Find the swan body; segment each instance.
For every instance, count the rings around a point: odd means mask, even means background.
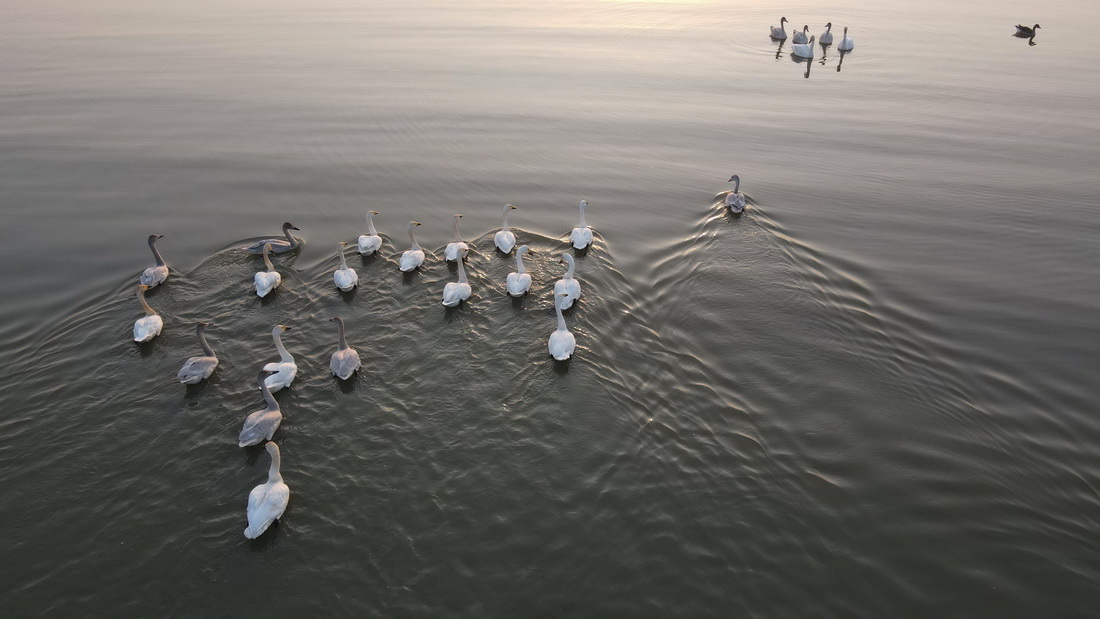
[[[807,43],[808,39],[808,25],[804,25],[803,31],[794,31],[792,38],[792,43],[799,44],[803,44]]]
[[[847,35],[848,28],[846,26],[844,29],[844,34],[839,44],[837,49],[840,51],[851,51],[854,47],[854,40]]]
[[[814,47],[815,37],[811,36],[809,42],[804,44],[796,44],[792,45],[792,51],[795,56],[808,59],[812,59],[814,55]]]
[[[452,262],[456,261],[468,250],[468,246],[462,239],[459,230],[459,219],[464,216],[456,213],[453,217],[454,240],[447,245],[444,252],[445,259]]]
[[[373,210],[369,210],[366,215],[366,219],[368,226],[368,234],[360,235],[357,242],[358,252],[362,255],[370,255],[379,250],[383,241],[375,229],[373,222],[373,216],[378,214],[378,211]]]
[[[411,243],[411,247],[401,254],[399,269],[403,272],[409,272],[421,266],[425,259],[425,254],[421,247],[416,241],[413,232],[414,228],[421,225],[421,222],[410,221],[407,228]]]
[[[247,507],[247,517],[248,525],[244,532],[245,538],[254,539],[267,530],[273,522],[282,516],[289,502],[290,492],[288,485],[284,482],[281,473],[281,458],[278,446],[273,442],[268,442],[265,447],[271,458],[271,462],[267,482],[254,487],[249,495]]]
[[[745,195],[739,192],[739,186],[740,180],[738,175],[733,175],[728,182],[735,182],[735,186],[734,190],[728,193],[724,201],[726,206],[734,213],[741,213],[746,203]]]
[[[154,256],[155,260],[155,265],[144,270],[139,279],[139,283],[152,288],[164,282],[167,278],[169,274],[168,268],[161,255],[155,245],[156,240],[163,238],[163,235],[156,234],[148,236],[148,245]]]
[[[579,225],[573,229],[570,235],[570,242],[575,249],[582,250],[588,247],[592,242],[593,236],[591,228],[586,224],[585,217],[585,210],[588,205],[587,200],[581,200],[579,204]]]
[[[579,281],[574,278],[574,273],[575,265],[573,257],[564,253],[562,259],[568,266],[563,278],[555,282],[554,288],[555,300],[564,295],[561,299],[561,309],[569,309],[581,295],[581,289]]]
[[[333,374],[342,380],[346,380],[352,376],[361,366],[361,361],[357,352],[348,346],[345,337],[345,333],[343,320],[339,317],[335,317],[330,319],[337,324],[338,330],[338,350],[332,354],[330,361],[330,368]]]
[[[558,327],[550,336],[548,340],[548,350],[550,355],[555,359],[559,361],[564,361],[569,359],[573,355],[575,348],[575,338],[566,325],[562,312],[562,302],[567,295],[561,294],[555,296],[555,307],[558,323]]]
[[[782,17],[780,23],[780,27],[776,28],[775,26],[770,27],[770,32],[772,39],[783,40],[787,39],[787,34],[785,31],[784,24],[789,21],[786,19],[788,18]]]
[[[468,300],[472,293],[472,289],[467,280],[462,258],[465,258],[465,250],[457,261],[458,267],[458,282],[450,282],[445,285],[443,293],[442,304],[447,307],[454,307],[459,305],[463,301]]]
[[[261,370],[257,377],[257,381],[266,403],[266,408],[252,413],[246,417],[238,438],[240,447],[256,445],[266,440],[271,440],[274,433],[278,428],[283,418],[280,406],[266,386],[265,379],[274,373],[267,370]]]
[[[263,253],[263,259],[267,270],[258,272],[254,274],[254,285],[258,296],[262,298],[266,296],[281,284],[282,279],[281,274],[276,271],[270,259],[270,254],[273,246],[269,243],[264,246]]]
[[[818,37],[818,41],[820,45],[825,46],[833,44],[833,36],[831,32],[831,28],[832,24],[830,22],[825,25],[826,30]]]
[[[503,211],[503,228],[494,235],[494,244],[500,251],[506,254],[512,251],[516,244],[516,238],[514,234],[508,226],[507,217],[510,210],[514,210],[518,207],[510,204],[505,204]]]
[[[300,230],[289,222],[285,222],[282,226],[283,233],[285,238],[279,239],[268,239],[259,241],[245,248],[249,253],[258,254],[262,253],[266,244],[271,244],[273,253],[285,253],[297,249],[300,245],[299,240],[290,234],[290,230]]]
[[[205,355],[188,358],[176,375],[182,384],[197,384],[209,377],[220,363],[215,353],[206,341],[204,333],[205,327],[213,324],[208,322],[199,322],[196,326],[196,336]]]
[[[283,345],[281,338],[281,333],[290,329],[290,328],[280,324],[273,328],[272,335],[276,348],[280,355],[280,361],[265,364],[262,369],[273,373],[265,378],[264,382],[270,391],[276,392],[291,385],[296,376],[298,368],[294,359]]]
[[[348,267],[343,249],[347,246],[347,242],[340,242],[337,246],[337,251],[340,261],[341,267],[334,272],[333,277],[335,286],[342,292],[349,292],[357,286],[358,282],[358,276],[356,271]]]
[[[1026,37],[1030,37],[1035,35],[1035,31],[1040,28],[1040,24],[1036,24],[1032,27],[1028,27],[1023,25],[1016,25],[1016,36]]]
[[[526,244],[517,248],[516,255],[517,271],[507,275],[506,284],[507,291],[510,296],[517,297],[523,296],[529,292],[532,281],[531,275],[526,270],[522,260],[522,255],[530,251]]]
[[[163,319],[148,304],[144,296],[145,291],[149,288],[145,285],[138,285],[138,299],[146,315],[135,321],[133,329],[133,341],[141,343],[148,342],[161,333],[163,326]]]

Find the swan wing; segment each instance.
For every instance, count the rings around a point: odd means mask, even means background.
[[[135,342],[145,342],[149,341],[161,333],[163,326],[163,321],[159,315],[148,315],[135,321],[133,332],[133,338]]]
[[[507,230],[501,230],[496,233],[494,237],[495,246],[504,253],[510,253],[516,244],[515,234]]]
[[[281,423],[282,415],[280,411],[270,411],[265,410],[252,413],[246,419],[239,435],[239,446],[243,447],[258,444],[264,440],[270,440]]]
[[[551,356],[557,360],[562,361],[569,359],[572,355],[575,349],[575,338],[571,332],[567,330],[559,330],[551,333],[548,343],[548,349]]]
[[[448,261],[457,261],[462,252],[468,249],[468,245],[464,242],[450,242],[445,249],[445,259]]]
[[[421,250],[415,250],[411,249],[405,251],[402,255],[400,261],[400,270],[406,272],[410,271],[420,266],[424,261],[424,252]]]
[[[358,276],[355,270],[348,268],[350,269],[340,269],[334,272],[334,282],[337,288],[345,292],[349,291],[358,284]]]
[[[248,526],[244,533],[246,538],[254,539],[267,530],[274,521],[282,516],[288,504],[290,495],[289,487],[283,482],[259,484],[250,492],[247,511]]]
[[[182,384],[196,384],[209,377],[218,365],[219,361],[216,357],[203,356],[189,358],[178,372],[178,378]]]
[[[279,363],[268,363],[263,366],[264,370],[274,371],[279,373],[266,377],[265,382],[270,391],[275,392],[285,387],[289,387],[296,376],[297,371],[297,367],[295,363]]]
[[[521,296],[529,291],[531,284],[531,277],[528,273],[521,274],[517,272],[513,272],[508,275],[506,285],[508,292],[511,296]]]
[[[354,349],[348,348],[334,352],[330,361],[330,369],[334,375],[343,380],[347,379],[357,370],[361,367],[361,361],[359,355]]]
[[[358,237],[358,250],[360,254],[369,255],[380,248],[382,241],[381,237],[377,235],[362,235]]]
[[[154,287],[164,282],[168,276],[168,269],[166,265],[160,265],[146,268],[140,277],[140,283],[147,286]]]
[[[592,241],[592,232],[590,228],[586,227],[579,227],[574,228],[570,236],[570,241],[574,248],[579,249],[585,249]]]

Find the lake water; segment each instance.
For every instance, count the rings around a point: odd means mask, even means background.
[[[8,0],[0,6],[0,284],[5,292],[0,311],[0,523],[6,535],[0,568],[0,616],[237,616],[704,617],[1083,616],[1094,612],[1100,578],[1100,424],[1096,373],[1100,366],[1099,72],[1086,27],[1100,18],[1096,2],[719,3],[715,2],[465,2]],[[292,496],[286,515],[256,542],[243,538],[247,492],[266,478],[267,454],[235,444],[244,415],[263,406],[253,380],[261,364],[277,359],[268,333],[279,322],[301,368],[295,385],[277,395],[286,418],[276,434]],[[584,297],[566,316],[579,348],[567,365],[546,356],[546,338],[555,326],[550,295],[582,197],[598,240],[576,263]],[[148,299],[165,319],[164,333],[146,346],[130,342],[138,273],[153,262],[144,240],[155,232],[172,274]],[[278,230],[285,219],[298,225],[304,248],[274,260],[285,282],[271,301],[260,302],[249,286],[262,261],[235,248]],[[766,35],[783,15],[819,36],[827,20],[856,39],[855,51],[797,62]],[[381,257],[349,256],[362,284],[348,296],[332,288],[336,243],[362,234],[369,208],[386,240]],[[462,213],[474,298],[456,311],[438,304],[454,268],[441,261],[453,213]],[[531,246],[532,294],[512,302],[502,288],[514,263],[491,246],[505,202],[520,241]],[[198,351],[193,324],[212,319],[208,335],[222,365],[208,383],[187,389],[174,380],[180,364]],[[339,313],[365,366],[348,385],[327,373]],[[395,266],[411,218],[430,257],[418,274],[404,277]],[[718,206],[734,172],[752,201],[739,218]],[[1042,24],[1033,46],[1011,35],[1019,22]]]

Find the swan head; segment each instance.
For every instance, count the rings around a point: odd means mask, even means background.
[[[373,216],[373,215],[377,215],[380,213],[376,210],[369,210],[368,213]]]
[[[265,443],[265,448],[269,455],[274,456],[279,453],[279,449],[276,443],[272,442],[273,441],[269,441]]]
[[[283,226],[282,227],[285,233],[286,230],[294,230],[299,231],[300,229],[292,224],[291,222],[284,222]]]
[[[463,217],[463,215],[461,214],[454,214],[453,217],[454,220],[457,220]]]
[[[275,326],[277,327],[276,328],[284,332],[290,330],[291,328],[287,326],[280,324]]]
[[[517,248],[517,253],[524,253],[528,252],[533,253],[529,249],[527,245],[522,245]]]
[[[580,207],[586,207],[589,205],[588,204],[587,200],[584,200],[582,199],[579,204]]]
[[[561,259],[559,260],[559,264],[567,264],[571,266],[573,265],[574,261],[572,256],[568,254],[563,254]]]
[[[506,204],[504,208],[506,210],[515,210],[518,208],[517,207],[511,204]]]
[[[151,287],[143,284],[139,284],[138,288],[139,292],[139,293],[143,293]]]
[[[151,235],[150,235],[148,240],[151,242],[155,241],[159,239],[164,238],[164,235],[158,234],[153,234]]]
[[[1036,30],[1041,28],[1042,27],[1038,24],[1035,24],[1033,28],[1033,30]]]
[[[787,18],[785,17],[781,17],[781,25],[786,22],[788,22]]]
[[[732,175],[730,179],[726,182],[739,182],[739,180],[740,180],[738,175]]]
[[[417,226],[423,225],[420,223],[422,222],[414,221],[410,221],[407,227],[408,230],[410,231]]]
[[[330,322],[333,322],[339,325],[343,323],[343,322],[342,318],[338,316],[333,316],[335,317],[329,318]]]
[[[338,246],[341,248],[345,247],[349,244],[347,242],[343,241],[342,241],[338,243]]]
[[[201,327],[205,328],[206,327],[213,326],[214,323],[209,321],[200,321],[196,323],[196,327]]]
[[[848,27],[844,27],[844,32],[845,36],[848,30]]]
[[[830,29],[832,25],[831,22],[829,22],[824,26],[828,29]]]

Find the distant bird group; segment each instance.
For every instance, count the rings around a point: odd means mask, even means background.
[[[794,31],[792,39],[792,53],[796,56],[801,58],[810,59],[814,58],[815,42],[815,37],[811,36],[807,39],[809,25],[804,25],[803,31]],[[786,17],[782,17],[778,27],[770,26],[770,35],[773,40],[785,41],[788,36],[784,25],[789,22]],[[817,43],[826,48],[833,43],[833,36],[831,32],[832,22],[825,24],[825,31],[817,38]],[[843,36],[837,47],[838,51],[850,51],[854,49],[854,40],[846,35],[849,28],[845,27]]]
[[[247,415],[238,437],[238,445],[244,447],[265,443],[272,460],[268,481],[255,487],[248,496],[246,538],[256,538],[284,513],[291,494],[280,473],[281,459],[279,448],[272,440],[283,418],[280,406],[273,393],[290,386],[298,371],[297,363],[282,343],[282,336],[290,327],[277,324],[272,331],[274,345],[280,357],[279,361],[265,364],[256,379],[266,407]],[[571,308],[581,295],[580,282],[574,277],[575,263],[572,256],[564,254],[561,261],[568,266],[563,277],[554,284],[554,303],[557,325],[547,340],[547,350],[555,360],[566,361],[574,355],[576,342],[565,321],[563,310]],[[149,342],[163,331],[164,321],[145,299],[145,291],[167,281],[169,269],[155,244],[163,235],[149,235],[148,243],[156,264],[144,270],[139,277],[138,299],[145,315],[135,321],[133,331],[134,342]],[[282,285],[282,278],[272,261],[272,255],[298,250],[302,243],[290,233],[300,229],[289,222],[282,225],[283,238],[264,239],[243,248],[249,253],[262,255],[264,269],[254,274],[254,290],[260,298],[268,297]],[[533,280],[523,264],[523,255],[533,253],[527,245],[516,247],[516,234],[508,227],[508,213],[518,207],[510,204],[504,206],[502,228],[494,234],[494,246],[506,255],[516,248],[516,271],[506,276],[505,289],[510,297],[521,297],[529,293]],[[444,250],[444,259],[457,263],[458,279],[444,286],[441,305],[454,308],[470,298],[473,290],[466,276],[465,263],[470,250],[459,231],[460,213],[453,216],[454,239]],[[203,354],[188,358],[176,375],[181,384],[194,385],[208,379],[219,365],[219,359],[206,339],[205,329],[214,323],[205,321],[196,323],[195,333]],[[343,318],[331,317],[337,328],[337,348],[330,358],[330,370],[338,379],[347,380],[361,368],[360,354],[347,343]],[[337,243],[339,265],[332,275],[336,289],[348,293],[358,285],[358,273],[348,266],[345,254],[346,241]],[[399,258],[399,271],[410,272],[424,264],[426,257],[413,232],[420,222],[412,221],[406,226],[411,246]],[[369,210],[366,215],[367,234],[359,236],[356,244],[360,255],[370,255],[380,250],[383,241],[375,228],[373,218],[379,211]],[[569,241],[573,248],[583,251],[592,244],[594,234],[584,218],[587,201],[581,200],[579,224],[570,232]]]

